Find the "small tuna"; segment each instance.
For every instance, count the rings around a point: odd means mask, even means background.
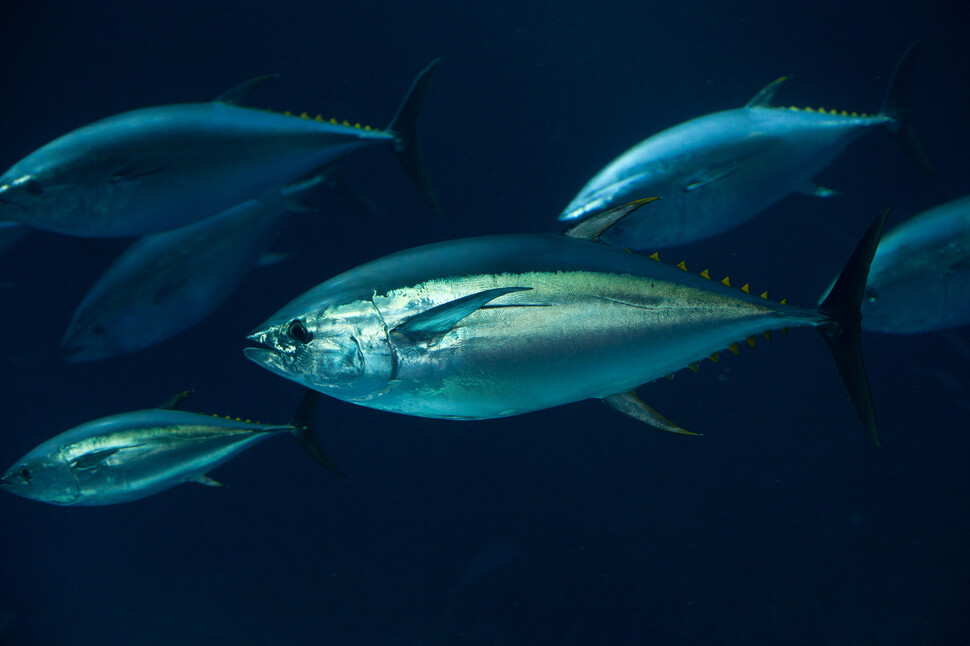
[[[473,238],[428,245],[390,255],[330,279],[286,305],[248,337],[260,346],[245,349],[246,356],[271,371],[336,398],[377,409],[432,418],[481,419],[504,417],[598,397],[626,414],[666,430],[683,431],[638,400],[633,389],[728,349],[737,350],[737,342],[780,328],[814,326],[827,342],[867,432],[876,440],[876,424],[859,347],[859,300],[885,214],[872,225],[847,264],[835,288],[818,309],[800,309],[750,294],[748,286],[732,288],[729,280],[711,281],[707,270],[695,276],[684,269],[592,241],[613,222],[639,207],[634,204],[615,208],[578,224],[565,235],[511,235]]]
[[[768,85],[744,107],[701,116],[653,135],[621,155],[594,176],[559,216],[560,221],[573,221],[610,207],[653,194],[665,199],[655,207],[636,213],[603,235],[607,243],[639,250],[649,250],[688,243],[721,233],[743,223],[793,191],[824,197],[835,195],[835,191],[814,185],[811,179],[858,137],[874,128],[888,128],[908,155],[928,174],[936,174],[914,136],[907,106],[917,48],[916,43],[909,48],[898,65],[879,114],[869,115],[808,108],[803,109],[774,107],[769,103],[785,76]]]
[[[196,482],[210,486],[223,486],[205,474],[252,446],[278,433],[292,433],[316,461],[329,471],[342,476],[315,438],[312,421],[317,394],[308,390],[290,424],[268,425],[175,410],[189,392],[181,393],[159,408],[125,413],[95,420],[66,431],[42,443],[11,466],[0,479],[0,488],[19,496],[56,505],[92,506],[134,501],[163,491],[185,482]]]
[[[437,205],[417,150],[417,119],[438,61],[434,61],[418,75],[387,130],[327,120],[247,108],[236,104],[254,87],[269,77],[261,77],[238,86],[209,103],[171,105],[134,110],[87,125],[58,138],[19,161],[0,177],[0,218],[69,235],[99,237],[134,236],[174,229],[220,212],[294,180],[351,151],[375,144],[391,145],[413,182],[426,199]]]
[[[140,350],[175,335],[201,321],[226,300],[251,269],[267,259],[266,248],[289,212],[300,208],[288,201],[296,194],[322,180],[319,175],[304,182],[275,191],[258,200],[249,200],[217,215],[179,229],[145,236],[133,244],[110,266],[89,291],[75,312],[62,343],[68,361],[91,361]]]

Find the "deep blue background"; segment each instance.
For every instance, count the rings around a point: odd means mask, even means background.
[[[885,447],[877,450],[864,435],[821,342],[812,331],[801,331],[642,389],[645,400],[703,439],[658,433],[590,401],[501,421],[449,422],[395,416],[325,398],[317,415],[322,438],[350,479],[342,482],[321,471],[287,438],[268,441],[214,472],[226,490],[186,485],[138,503],[102,508],[59,508],[5,495],[0,502],[0,619],[14,616],[9,643],[36,646],[278,644],[970,644],[970,526],[968,500],[970,330],[909,337],[865,334],[864,345]],[[772,78],[791,73],[778,102],[872,112],[877,109],[895,60],[914,38],[925,40],[912,102],[916,125],[944,180],[923,180],[884,135],[867,134],[818,178],[845,194],[830,201],[792,195],[742,229],[665,255],[811,306],[873,216],[886,204],[897,207],[892,222],[970,192],[967,16],[960,0],[882,3],[642,2],[497,2],[486,3],[21,3],[0,22],[3,97],[0,101],[1,167],[77,126],[136,107],[209,99],[257,73],[282,74],[253,97],[253,104],[385,126],[415,73],[434,57],[444,57],[422,119],[423,150],[445,210],[439,217],[424,207],[387,150],[369,150],[350,163],[351,177],[384,207],[383,215],[364,215],[324,192],[313,197],[319,213],[298,216],[277,246],[299,256],[253,274],[227,304],[201,326],[145,352],[99,363],[67,365],[57,348],[72,311],[124,243],[35,234],[0,259],[0,280],[15,284],[0,294],[0,461],[3,468],[45,438],[89,419],[157,404],[184,388],[197,389],[186,408],[277,421],[289,419],[300,390],[242,358],[243,336],[286,301],[329,276],[393,250],[441,239],[488,233],[554,230],[558,212],[601,165],[649,134],[700,114],[742,105]]]

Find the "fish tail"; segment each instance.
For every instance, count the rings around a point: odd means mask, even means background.
[[[921,41],[917,40],[908,47],[894,70],[880,113],[893,119],[890,129],[897,144],[910,161],[925,175],[931,177],[940,177],[939,173],[930,160],[917,137],[912,122],[910,104],[910,98],[917,55],[921,47]]]
[[[440,206],[432,189],[427,171],[421,159],[418,146],[418,119],[435,71],[441,59],[435,59],[419,73],[406,94],[387,130],[396,136],[395,149],[398,159],[410,179],[424,199],[439,213]]]
[[[335,475],[342,477],[347,477],[335,464],[328,455],[316,437],[314,419],[315,408],[319,393],[308,388],[290,423],[292,433],[303,447],[318,464]]]
[[[861,350],[861,305],[870,266],[880,239],[885,222],[890,211],[887,207],[874,221],[859,242],[830,291],[819,306],[818,311],[824,318],[816,328],[824,339],[834,359],[844,385],[866,431],[877,446],[881,446],[878,435],[875,413]]]

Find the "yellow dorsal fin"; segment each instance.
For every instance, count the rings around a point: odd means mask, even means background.
[[[729,287],[731,286],[729,278],[729,276],[725,276],[725,278],[720,282],[724,285]]]
[[[764,338],[769,341],[771,340],[771,331],[769,330],[767,330],[763,332],[763,334]]]
[[[739,355],[740,353],[739,347],[737,343],[732,343],[728,348],[729,351],[736,355]]]
[[[746,283],[741,287],[741,291],[750,294],[750,287],[748,283]]]
[[[714,364],[718,363],[719,357],[719,353],[716,352],[714,353],[708,357]]]
[[[706,269],[701,272],[700,273],[699,275],[704,278],[710,280],[710,276],[709,271],[710,270]]]
[[[685,261],[682,261],[675,266],[683,271],[687,271]]]
[[[649,258],[656,261],[660,261],[659,252],[654,252],[653,254],[649,256]]]
[[[761,294],[761,298],[767,300],[768,298],[768,292],[766,291]]]
[[[752,348],[756,348],[756,340],[754,336],[750,336],[745,339],[745,340]]]

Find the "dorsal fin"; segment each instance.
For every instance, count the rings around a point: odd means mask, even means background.
[[[770,103],[775,93],[782,83],[791,78],[790,74],[779,78],[771,82],[758,92],[745,106],[749,108],[756,107],[771,107]]]
[[[661,199],[658,197],[648,197],[619,205],[595,213],[564,231],[565,236],[593,241],[598,241],[600,235],[605,231],[627,216],[646,204]]]
[[[266,81],[272,78],[277,78],[279,74],[266,74],[248,80],[236,86],[216,97],[213,101],[216,102],[237,105],[251,93],[255,89]]]
[[[159,409],[164,409],[177,410],[182,402],[194,391],[190,389],[181,392],[173,396],[157,407]]]

